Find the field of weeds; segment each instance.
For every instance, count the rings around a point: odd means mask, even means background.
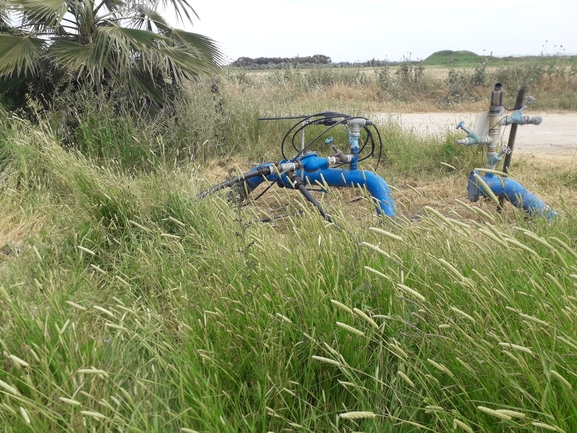
[[[372,113],[443,109],[448,97],[454,110],[486,109],[492,82],[452,95],[450,82],[437,82],[412,71],[407,85],[401,74],[380,72],[383,83],[371,82],[361,71],[297,73],[289,70],[258,79],[239,71],[194,84],[173,112],[144,119],[86,97],[72,129],[62,132],[63,112],[40,113],[34,124],[6,111],[0,117],[0,425],[5,432],[279,432],[283,431],[396,432],[577,432],[577,177],[574,165],[541,166],[522,160],[515,163],[514,177],[558,212],[557,219],[532,217],[508,204],[500,214],[490,200],[468,203],[465,188],[468,171],[485,163],[482,149],[458,147],[454,131],[432,137],[408,132],[389,118],[377,122],[385,148],[377,171],[392,188],[398,215],[395,219],[377,217],[356,191],[335,191],[321,198],[336,221],[329,224],[300,196],[287,189],[271,190],[260,200],[240,206],[218,195],[200,201],[193,199],[201,190],[257,163],[280,159],[279,145],[292,121],[258,122],[258,117],[309,114],[330,110],[371,117]],[[541,110],[560,110],[562,98],[575,99],[575,78],[566,76],[547,97],[538,97],[548,80],[529,88]],[[516,84],[505,82],[505,106],[514,104]],[[376,161],[366,160],[365,168],[376,167]],[[286,216],[263,223],[262,217]]]

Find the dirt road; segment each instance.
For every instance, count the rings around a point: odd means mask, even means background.
[[[527,110],[525,113],[532,116],[541,116],[543,120],[540,125],[524,125],[518,127],[514,148],[515,155],[521,154],[540,158],[550,161],[562,159],[566,162],[577,162],[577,113],[540,113]],[[465,126],[469,129],[473,130],[476,114],[470,113],[466,114],[460,113],[441,113],[414,113],[390,114],[385,116],[401,124],[404,129],[412,130],[419,134],[428,135],[442,135],[448,130],[454,131],[456,126],[461,120],[465,120]],[[509,135],[509,128],[503,134],[503,141],[507,142]]]

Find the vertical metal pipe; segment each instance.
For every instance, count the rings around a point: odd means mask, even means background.
[[[500,138],[500,120],[503,113],[503,106],[502,101],[503,97],[502,84],[498,82],[494,85],[494,89],[491,94],[491,101],[489,111],[489,132],[488,134],[492,141],[488,145],[488,152],[495,152]]]

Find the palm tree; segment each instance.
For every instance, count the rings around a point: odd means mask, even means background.
[[[35,88],[48,100],[53,96],[58,82],[63,78],[77,86],[89,86],[97,92],[108,92],[123,89],[134,102],[144,99],[161,105],[170,101],[170,92],[181,87],[185,80],[213,74],[224,59],[216,43],[206,36],[173,28],[157,11],[161,8],[174,10],[180,22],[192,22],[192,15],[199,18],[186,0],[3,0],[0,3],[0,94],[21,94]]]

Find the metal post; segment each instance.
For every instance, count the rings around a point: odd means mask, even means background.
[[[511,127],[508,143],[507,144],[510,150],[506,155],[504,161],[502,170],[504,173],[508,173],[511,162],[512,155],[518,126],[515,122]],[[515,105],[514,110],[518,110],[522,108],[524,100],[525,88],[521,88],[518,93]],[[505,199],[501,196],[499,199],[498,212],[502,212]]]
[[[510,166],[513,149],[516,137],[518,125],[512,123],[508,142],[508,146],[511,151],[505,157],[503,165],[503,172],[507,174]],[[518,93],[515,105],[514,110],[520,110],[523,106],[524,97],[525,93],[525,89],[521,88]]]

